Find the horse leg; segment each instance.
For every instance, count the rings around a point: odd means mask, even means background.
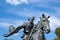
[[[45,35],[44,37],[44,32],[42,35],[42,40],[46,40]]]
[[[43,40],[46,40],[45,36],[44,35]]]

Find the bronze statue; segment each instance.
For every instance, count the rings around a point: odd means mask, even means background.
[[[32,35],[33,40],[46,40],[45,35],[44,37],[44,33],[47,33],[47,35],[50,31],[49,20],[47,19],[51,16],[46,17],[43,13],[41,18],[40,16],[40,19],[36,25],[35,27],[37,28],[35,29],[36,31],[33,35],[33,37]]]
[[[47,33],[47,35],[50,31],[49,20],[47,19],[51,16],[46,17],[46,15],[42,14],[42,18],[41,16],[40,19],[36,25],[33,23],[35,17],[31,17],[27,20],[30,22],[25,22],[20,26],[18,26],[15,30],[14,26],[11,25],[9,28],[9,34],[5,34],[4,37],[8,37],[16,33],[21,29],[23,28],[25,30],[23,31],[24,33],[22,37],[23,40],[46,40],[45,35],[44,37],[44,33]]]
[[[9,31],[10,33],[9,34],[5,34],[4,37],[8,37],[16,33],[21,29],[23,28],[25,30],[23,31],[24,33],[22,37],[23,40],[28,40],[29,38],[30,33],[34,26],[33,20],[34,22],[34,17],[33,16],[29,18],[28,21],[30,22],[25,22],[20,26],[19,26],[15,29],[14,27],[10,26],[10,30]]]

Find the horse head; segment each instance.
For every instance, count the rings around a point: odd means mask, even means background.
[[[49,33],[50,31],[49,20],[47,19],[51,17],[50,16],[46,17],[46,15],[42,14],[42,17],[40,17],[41,24],[43,29],[46,33]]]

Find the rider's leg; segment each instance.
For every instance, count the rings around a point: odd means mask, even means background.
[[[28,40],[29,37],[30,36],[25,34],[25,37],[24,35],[23,40]]]

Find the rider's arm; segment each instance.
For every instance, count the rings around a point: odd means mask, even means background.
[[[23,25],[17,27],[14,31],[8,34],[4,35],[4,37],[8,37],[18,32],[18,31],[26,26],[26,23],[21,24]]]
[[[26,23],[24,23],[20,26],[19,26],[15,29],[15,33],[19,32],[18,31],[26,26]]]

